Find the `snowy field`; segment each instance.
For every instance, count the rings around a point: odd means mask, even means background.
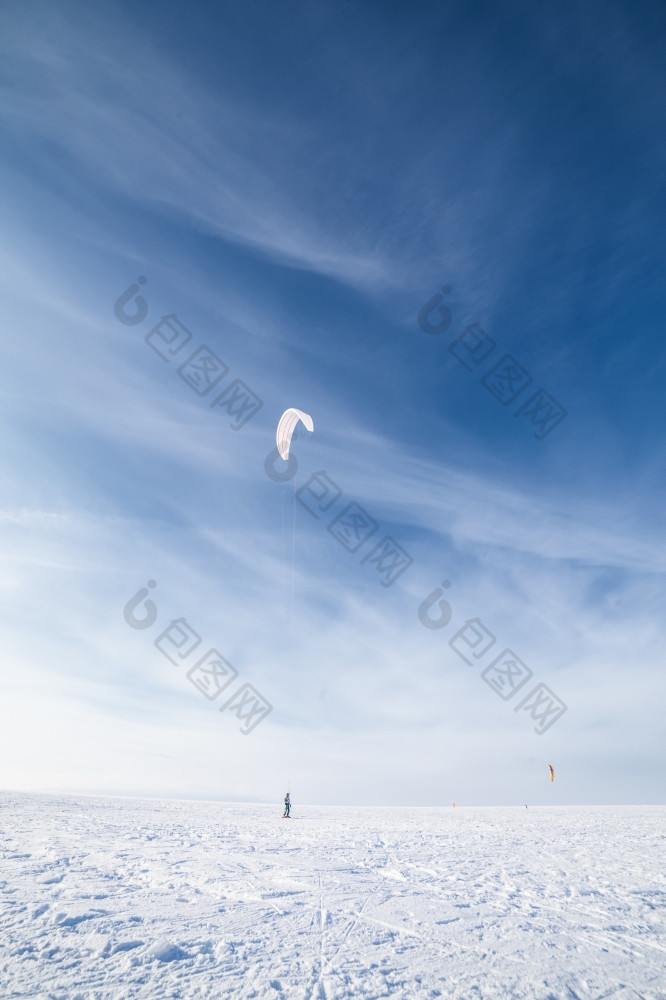
[[[666,807],[602,807],[406,809],[300,807],[296,800],[292,820],[281,820],[281,806],[12,795],[0,795],[1,900],[0,996],[78,1000],[117,998],[284,998],[326,1000],[337,998],[605,998],[666,998]]]

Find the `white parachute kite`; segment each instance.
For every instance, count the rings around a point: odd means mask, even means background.
[[[298,423],[302,421],[308,431],[313,432],[314,428],[312,417],[303,411],[293,408],[289,408],[283,414],[278,424],[276,435],[276,440],[278,452],[283,460],[289,460],[289,451],[292,437]]]

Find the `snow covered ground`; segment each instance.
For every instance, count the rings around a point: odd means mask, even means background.
[[[0,996],[100,1000],[111,998],[289,998],[294,1000],[391,997],[420,998],[665,998],[666,992],[666,807],[602,807],[406,809],[300,807],[296,799],[292,820],[281,820],[281,806],[36,796],[0,794]]]

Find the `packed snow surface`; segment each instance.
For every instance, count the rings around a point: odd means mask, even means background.
[[[666,807],[421,808],[407,809],[301,807],[295,802],[292,819],[282,819],[280,806],[2,794],[0,798],[1,910],[0,941],[0,997],[87,1000],[114,998],[265,998],[304,1000],[343,998],[581,998],[666,998]]]

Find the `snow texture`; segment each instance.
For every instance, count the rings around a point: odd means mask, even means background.
[[[116,1000],[134,998],[265,998],[300,1000],[363,998],[502,998],[652,1000],[666,997],[666,807],[434,808],[407,809],[295,807],[292,819],[281,819],[282,806],[37,796],[13,793],[0,796],[0,997],[60,1000]]]

